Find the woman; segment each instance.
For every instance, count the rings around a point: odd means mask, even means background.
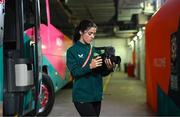
[[[102,74],[96,70],[98,67],[102,66],[103,62],[102,58],[99,56],[97,56],[97,52],[94,47],[91,46],[91,42],[92,42],[95,36],[97,28],[96,24],[90,20],[82,20],[79,24],[75,29],[73,41],[74,41],[74,43],[67,51],[67,65],[73,77],[73,83],[72,96],[74,104],[77,110],[81,116],[100,116],[101,102],[103,94]],[[104,61],[107,66],[107,67],[110,71],[113,67],[113,66],[110,60],[108,58]],[[96,52],[96,57],[92,55],[95,55]]]

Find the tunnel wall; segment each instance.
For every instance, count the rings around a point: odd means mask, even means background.
[[[178,31],[178,22],[180,15],[180,0],[167,0],[165,4],[157,11],[149,21],[147,25],[146,26],[145,38],[146,48],[146,73],[147,95],[147,104],[156,112],[160,115],[180,115],[180,98],[179,79],[179,75],[178,71],[174,74],[175,78],[177,81],[174,82],[177,86],[177,87],[176,91],[172,91],[171,86],[173,82],[172,82],[172,61],[171,54],[172,56],[171,49],[172,44],[171,41],[171,35]],[[173,68],[177,69],[178,67],[178,62],[176,61]],[[176,41],[180,40],[179,36]],[[177,58],[178,60],[178,55]]]

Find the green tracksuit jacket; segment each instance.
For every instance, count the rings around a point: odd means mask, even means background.
[[[73,98],[73,102],[91,102],[100,101],[102,100],[103,92],[102,76],[101,73],[96,72],[93,70],[91,70],[89,65],[92,59],[94,54],[97,51],[93,48],[92,47],[92,52],[90,58],[85,67],[82,68],[82,64],[83,65],[85,60],[86,60],[90,50],[90,45],[86,45],[78,41],[71,47],[67,50],[67,61],[66,63],[68,68],[72,74],[72,75],[74,79],[72,94]]]

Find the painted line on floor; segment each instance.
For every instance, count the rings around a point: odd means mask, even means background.
[[[108,88],[110,82],[111,76],[111,74],[107,76],[108,77],[104,79],[106,79],[103,87],[103,92],[106,92]]]

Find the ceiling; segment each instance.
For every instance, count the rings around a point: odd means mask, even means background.
[[[98,29],[97,36],[107,37],[108,36],[117,36],[127,38],[132,37],[134,33],[136,33],[138,29],[139,25],[139,17],[143,15],[137,15],[140,14],[144,14],[145,8],[145,6],[150,5],[146,3],[151,3],[152,0],[51,0],[50,3],[50,8],[53,12],[51,13],[51,17],[53,17],[52,23],[62,30],[66,35],[71,36],[73,32],[74,27],[78,24],[80,20],[85,19],[91,19],[98,25]],[[142,17],[143,21],[147,20],[147,17]],[[149,13],[152,14],[152,12]]]

